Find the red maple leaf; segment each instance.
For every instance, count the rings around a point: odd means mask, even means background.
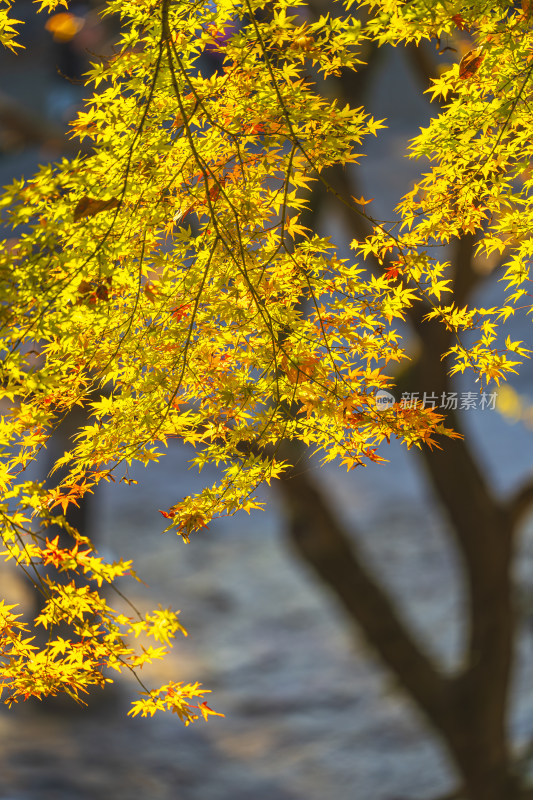
[[[397,263],[393,263],[392,265],[386,268],[384,276],[387,280],[393,280],[397,278],[401,275],[401,269]]]

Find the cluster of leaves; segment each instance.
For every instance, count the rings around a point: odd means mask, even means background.
[[[47,634],[45,644],[37,645],[22,614],[13,612],[15,607],[0,600],[0,694],[7,705],[32,697],[40,698],[63,691],[80,703],[91,686],[102,687],[113,679],[104,676],[111,670],[118,672],[128,669],[134,672],[157,659],[164,658],[177,632],[187,633],[179,621],[177,612],[160,608],[143,615],[129,602],[132,614],[128,616],[111,608],[99,590],[126,575],[135,576],[130,562],[121,561],[109,564],[95,554],[89,541],[70,527],[64,519],[50,516],[48,521],[62,524],[73,538],[71,547],[61,546],[58,534],[51,540],[27,527],[29,521],[19,509],[11,518],[4,517],[3,541],[5,548],[2,554],[7,560],[11,559],[34,580],[43,597],[42,607],[34,622]],[[187,724],[212,712],[204,701],[197,706],[193,701],[202,698],[206,691],[198,684],[170,684],[155,692],[146,689],[138,677],[143,690],[143,699],[134,703],[131,714],[152,714],[163,705],[174,712]],[[158,646],[143,645],[138,653],[127,641],[127,636],[155,641]],[[41,573],[38,567],[52,565],[63,580]],[[34,485],[35,497],[39,497],[39,487]]]
[[[401,230],[379,227],[360,250],[383,257],[389,253],[405,276],[414,281],[432,302],[430,317],[440,319],[458,337],[450,352],[455,358],[454,372],[472,369],[483,379],[499,382],[511,374],[530,351],[508,337],[503,346],[499,324],[520,309],[531,312],[529,270],[533,248],[530,162],[533,152],[528,132],[532,123],[531,96],[533,85],[533,23],[529,1],[516,11],[509,3],[438,3],[417,16],[415,4],[370,2],[372,6],[386,7],[386,11],[370,24],[379,41],[398,42],[399,32],[407,43],[450,36],[460,31],[469,36],[472,46],[459,63],[444,71],[428,90],[432,100],[441,100],[441,111],[411,144],[411,157],[427,159],[431,168],[405,197],[399,207]],[[487,258],[496,252],[502,256],[506,269],[501,278],[510,290],[504,306],[475,309],[439,304],[441,292],[451,290],[445,275],[447,266],[432,256],[457,236],[475,233],[477,254]],[[472,328],[478,331],[478,338],[464,345],[460,333]]]
[[[529,161],[532,34],[527,13],[510,11],[508,4],[368,0],[365,25],[353,16],[353,0],[310,22],[303,1],[224,0],[208,5],[175,0],[109,0],[104,13],[120,15],[124,27],[113,57],[94,64],[86,79],[95,92],[73,124],[72,135],[91,152],[42,169],[30,180],[15,181],[0,198],[10,238],[0,257],[3,458],[0,509],[6,553],[29,572],[49,563],[72,576],[68,584],[42,579],[47,600],[37,624],[52,629],[67,620],[73,638],[51,637],[44,650],[33,645],[25,625],[10,607],[2,606],[2,681],[8,700],[66,690],[76,696],[93,683],[103,684],[105,668],[138,668],[164,651],[147,647],[137,656],[123,637],[142,632],[164,643],[180,627],[173,612],[163,612],[133,621],[111,608],[98,589],[131,571],[130,564],[105,564],[72,529],[73,547],[66,549],[44,536],[58,507],[64,512],[102,481],[126,471],[129,464],[159,459],[169,438],[193,444],[196,466],[221,465],[221,482],[161,512],[185,540],[215,517],[259,507],[254,488],[278,476],[286,465],[276,454],[283,439],[296,439],[351,468],[377,456],[377,445],[395,435],[409,446],[435,445],[437,434],[453,435],[432,408],[376,407],[375,392],[391,385],[386,365],[407,358],[396,326],[411,305],[422,297],[457,337],[455,369],[473,368],[480,380],[498,380],[517,365],[510,354],[528,355],[520,342],[497,347],[498,325],[527,294],[528,264],[532,251]],[[397,43],[450,35],[459,25],[484,49],[442,75],[431,91],[449,103],[413,143],[413,156],[430,158],[431,170],[404,200],[400,209],[402,226],[373,223],[373,235],[351,246],[362,258],[372,255],[386,268],[378,272],[338,256],[331,241],[304,228],[301,219],[313,180],[327,182],[328,166],[355,164],[361,141],[384,127],[361,108],[342,107],[318,88],[344,70],[358,70],[364,41]],[[451,290],[447,263],[429,254],[465,231],[479,232],[479,252],[510,251],[506,279],[514,289],[504,309],[470,309],[441,304],[441,295]],[[63,475],[53,490],[19,479],[65,416],[77,405],[86,408],[88,420],[55,466]],[[136,701],[135,714],[169,707],[187,721],[210,712],[205,703],[190,705],[201,687],[171,684]],[[7,6],[0,14],[0,36],[6,46],[15,47]],[[208,75],[200,57],[206,50],[219,55],[221,70]],[[464,329],[479,330],[479,340],[466,347],[460,337]],[[42,8],[54,12],[56,0],[39,0]],[[353,200],[352,213],[364,215],[361,202]]]
[[[13,18],[11,14],[12,4],[9,0],[3,0],[0,9],[0,41],[2,45],[14,52],[22,46],[17,41],[18,30],[17,25],[21,25],[21,21]]]

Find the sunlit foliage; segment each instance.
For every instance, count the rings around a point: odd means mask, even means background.
[[[481,390],[505,378],[529,352],[501,329],[509,315],[529,310],[529,263],[533,250],[533,205],[531,195],[533,35],[529,2],[517,11],[508,2],[339,1],[334,13],[311,19],[304,3],[256,0],[194,4],[181,0],[109,0],[104,12],[122,17],[122,32],[113,56],[94,63],[86,79],[95,92],[72,124],[72,137],[87,149],[3,190],[0,203],[8,235],[0,259],[2,389],[0,507],[5,552],[41,586],[46,602],[36,624],[51,632],[46,647],[36,647],[29,626],[12,607],[0,605],[1,691],[6,702],[65,691],[75,697],[108,679],[109,669],[138,668],[163,654],[180,626],[175,613],[160,609],[146,616],[116,612],[99,590],[132,571],[129,563],[106,564],[65,520],[64,513],[102,481],[127,479],[128,465],[161,459],[170,438],[194,445],[196,466],[220,465],[220,482],[163,510],[169,528],[186,539],[217,517],[260,507],[254,489],[278,476],[286,465],[277,453],[282,440],[299,440],[350,469],[374,458],[379,444],[395,436],[409,446],[435,447],[446,430],[438,413],[426,407],[376,406],[375,392],[391,386],[390,365],[407,357],[397,326],[411,305],[424,298],[435,317],[454,332],[454,371],[473,370]],[[428,159],[426,173],[400,204],[397,222],[375,221],[364,198],[350,201],[351,213],[365,216],[374,231],[365,241],[352,241],[354,260],[340,257],[333,242],[303,226],[313,181],[327,182],[327,167],[357,163],[364,138],[378,135],[384,124],[362,109],[340,105],[326,88],[341,70],[357,70],[368,39],[395,45],[452,36],[460,29],[472,38],[472,50],[437,79],[428,92],[441,101],[439,113],[411,144],[411,157]],[[458,307],[442,245],[467,231],[478,234],[478,254],[504,253],[507,303],[491,309]],[[76,406],[84,406],[89,417],[55,467],[63,476],[52,489],[23,476],[61,420]],[[210,713],[199,686],[173,683],[143,695],[131,711],[145,715],[169,708],[187,721]],[[5,46],[16,49],[17,25],[5,1],[0,13],[0,35]],[[73,544],[67,549],[46,534],[52,524],[69,529]],[[61,584],[39,576],[38,566],[52,563],[68,576]],[[199,57],[207,50],[220,56],[220,70],[208,75]],[[151,635],[157,645],[136,651],[126,636]],[[68,14],[68,2],[38,1],[43,12]],[[70,639],[59,637],[57,625],[69,623]]]

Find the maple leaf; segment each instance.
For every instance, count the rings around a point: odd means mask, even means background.
[[[84,301],[86,301],[93,306],[98,300],[107,301],[109,300],[109,291],[112,281],[112,277],[105,277],[100,280],[90,281],[82,280],[78,286],[78,295],[80,296],[77,302],[78,304]]]
[[[459,30],[464,30],[468,29],[461,14],[456,14],[452,16],[452,19],[455,24]]]
[[[483,47],[478,47],[467,52],[460,61],[459,68],[459,77],[464,80],[465,80],[473,76],[478,70],[485,56],[483,51]]]
[[[358,205],[362,205],[363,206],[373,202],[374,198],[366,199],[362,196],[358,199],[358,198],[352,196],[352,200]]]
[[[397,278],[402,274],[402,270],[401,265],[397,263],[393,263],[393,264],[389,266],[385,269],[384,276],[387,280],[393,280]]]
[[[188,315],[191,310],[191,303],[186,303],[182,305],[177,307],[176,307],[171,310],[171,315],[175,320],[179,322],[183,319],[188,316]]]
[[[205,701],[197,705],[197,707],[203,716],[203,718],[207,720],[209,716],[216,716],[222,717],[226,716],[222,713],[216,712],[208,706],[207,702]]]

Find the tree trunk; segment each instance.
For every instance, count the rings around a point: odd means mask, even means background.
[[[455,764],[466,799],[471,800],[512,800],[520,796],[511,774],[506,727],[513,636],[514,630],[510,570],[510,536],[502,527],[503,519],[493,519],[490,529],[479,529],[478,536],[484,536],[488,546],[482,557],[482,580],[471,593],[470,617],[472,630],[465,667],[457,677],[447,677],[434,665],[413,637],[388,594],[358,556],[356,546],[323,496],[311,481],[301,454],[297,456],[291,443],[283,456],[299,466],[288,471],[278,483],[288,511],[290,541],[297,552],[334,594],[351,620],[359,626],[368,642],[382,659],[440,737]]]

